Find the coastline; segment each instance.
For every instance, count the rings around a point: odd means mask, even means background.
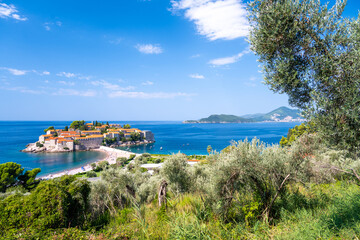
[[[106,157],[104,158],[91,163],[89,163],[81,167],[73,168],[74,169],[65,170],[53,174],[49,174],[39,178],[44,179],[51,179],[63,176],[64,175],[73,175],[79,173],[90,171],[92,170],[91,164],[94,163],[98,163],[104,161],[108,161],[110,165],[111,164],[115,164],[116,163],[116,159],[120,157],[125,157],[129,158],[131,154],[135,154],[137,156],[135,157],[142,155],[131,152],[103,146],[99,147],[101,148],[95,149],[90,150],[93,151],[98,151],[102,152],[106,154]]]

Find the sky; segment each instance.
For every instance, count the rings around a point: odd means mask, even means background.
[[[249,50],[248,35],[249,27],[246,15],[246,3],[240,0],[126,0],[121,1],[45,0],[0,0],[0,120],[135,120],[139,121],[152,120],[178,120],[197,119],[214,114],[228,114],[241,115],[251,113],[265,113],[281,106],[288,106],[288,96],[274,93],[264,84],[257,57]],[[355,17],[358,13],[360,5],[357,0],[349,0],[344,16]]]

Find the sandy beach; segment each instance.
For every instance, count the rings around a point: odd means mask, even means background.
[[[124,157],[129,158],[131,154],[136,154],[134,155],[139,156],[142,154],[137,154],[127,151],[117,149],[103,146],[102,145],[99,149],[95,149],[91,151],[99,151],[103,152],[107,155],[104,159],[100,159],[95,162],[108,161],[110,165],[111,164],[115,164],[116,163],[116,159],[120,157]],[[64,171],[53,174],[45,175],[47,176],[42,177],[42,179],[50,179],[58,177],[65,175],[72,175],[83,172],[91,171],[92,169],[91,164],[88,164],[81,167],[68,170],[64,170]]]

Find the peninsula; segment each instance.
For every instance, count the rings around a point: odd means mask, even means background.
[[[280,107],[268,113],[264,114],[260,113],[256,114],[249,114],[241,116],[230,115],[224,114],[214,115],[210,115],[209,117],[198,120],[187,120],[182,123],[239,123],[262,122],[300,122],[305,121],[301,116],[299,110],[295,109],[291,109],[286,107]]]
[[[101,148],[100,146],[116,147],[120,146],[137,145],[146,144],[155,142],[154,135],[150,130],[141,130],[136,128],[132,128],[129,124],[122,125],[116,124],[103,123],[95,121],[87,124],[85,121],[75,121],[71,123],[70,127],[67,126],[63,129],[56,129],[52,126],[44,130],[45,134],[39,136],[39,140],[37,142],[28,144],[22,152],[61,152],[84,151]]]

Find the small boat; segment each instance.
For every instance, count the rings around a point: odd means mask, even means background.
[[[160,147],[160,150],[163,150],[163,147]]]

